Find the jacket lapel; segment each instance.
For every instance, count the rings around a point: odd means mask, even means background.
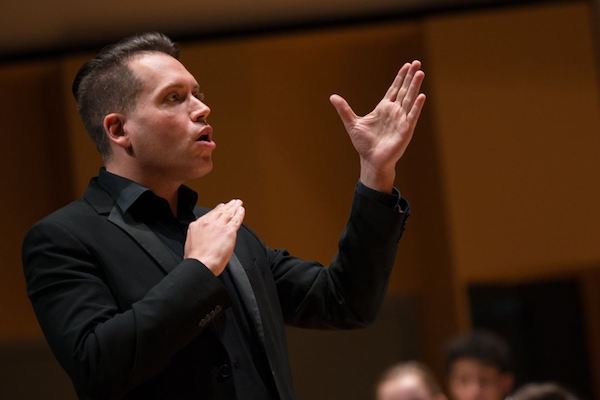
[[[91,205],[99,214],[108,216],[108,220],[122,229],[150,255],[158,264],[165,273],[169,273],[177,264],[179,261],[166,245],[144,224],[136,221],[129,215],[123,212],[116,204],[109,194],[101,188],[96,179],[92,179],[83,197],[85,201]]]
[[[165,273],[168,273],[180,262],[169,248],[161,241],[157,235],[148,228],[145,224],[136,221],[128,214],[121,211],[119,207],[115,203],[108,217],[108,220],[118,226],[126,232],[158,263]]]
[[[242,298],[242,301],[251,318],[263,345],[265,345],[265,341],[264,328],[255,295],[246,272],[235,253],[233,253],[228,266],[230,272]]]

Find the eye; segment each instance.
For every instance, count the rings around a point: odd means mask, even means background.
[[[203,101],[204,101],[205,97],[204,93],[198,91],[194,91],[193,93],[192,91],[192,95],[198,99],[198,100]]]
[[[173,93],[169,93],[166,98],[165,97],[166,102],[173,103],[181,102],[183,100],[183,96],[176,92],[171,92]]]

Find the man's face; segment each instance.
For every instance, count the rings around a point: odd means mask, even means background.
[[[181,183],[187,180],[203,176],[212,170],[212,152],[216,146],[212,139],[212,128],[205,122],[211,110],[201,100],[201,94],[196,80],[178,60],[165,54],[154,52],[135,56],[128,64],[132,71],[143,84],[135,105],[131,111],[126,113],[123,129],[130,138],[129,154],[133,157],[133,164],[138,173],[168,182]]]
[[[452,400],[499,400],[504,399],[511,389],[513,381],[512,374],[507,373],[503,373],[494,367],[483,363],[475,359],[467,358],[463,358],[454,362],[450,368],[449,375],[449,393]]]

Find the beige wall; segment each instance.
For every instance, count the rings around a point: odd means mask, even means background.
[[[191,185],[200,192],[202,205],[213,205],[237,196],[246,202],[248,224],[271,246],[284,246],[299,255],[327,262],[334,255],[337,239],[345,221],[358,171],[357,159],[327,96],[336,92],[346,97],[358,113],[366,113],[380,99],[401,63],[416,58],[424,60],[428,101],[416,137],[398,168],[397,184],[414,207],[390,285],[389,300],[409,295],[417,302],[418,316],[408,328],[417,332],[416,353],[441,373],[443,361],[441,346],[450,336],[469,327],[465,288],[472,282],[527,279],[597,267],[600,255],[593,229],[600,221],[600,190],[595,183],[599,145],[598,91],[589,10],[583,1],[567,4],[492,10],[369,26],[183,44],[183,61],[198,80],[212,109],[211,119],[218,147],[215,154],[215,170],[211,175]],[[79,195],[101,163],[83,130],[70,95],[70,80],[87,54],[78,54],[55,60],[0,66],[0,117],[4,131],[4,195],[0,199],[8,215],[2,229],[5,260],[0,287],[0,309],[0,342],[42,337],[26,300],[19,258],[19,245],[26,228],[36,219]],[[350,354],[339,354],[339,368],[350,365]],[[597,306],[591,295],[588,310]],[[589,332],[600,332],[598,325]]]
[[[425,24],[427,49],[431,64],[431,84],[436,89],[430,105],[435,109],[436,136],[440,147],[444,190],[457,274],[462,282],[522,277],[598,264],[600,253],[596,231],[600,221],[600,188],[597,184],[600,154],[600,126],[597,76],[589,7],[583,1],[571,4],[537,7],[436,18]]]
[[[67,201],[70,197],[71,175],[64,161],[65,154],[61,148],[64,138],[64,124],[62,98],[57,95],[59,88],[59,70],[55,62],[0,66],[0,118],[2,129],[2,155],[0,159],[0,169],[2,173],[2,195],[0,199],[0,207],[4,210],[0,227],[0,250],[3,254],[2,271],[0,284],[0,340],[40,337],[40,333],[25,294],[23,275],[20,260],[21,242],[27,229],[33,222]]]
[[[424,23],[424,42],[430,67],[429,82],[433,89],[429,104],[434,120],[436,145],[439,150],[441,189],[445,212],[459,322],[462,329],[469,327],[469,308],[467,302],[467,289],[471,284],[507,282],[515,283],[567,276],[576,277],[581,283],[589,346],[595,385],[596,396],[600,396],[598,348],[600,325],[597,315],[598,299],[590,294],[599,289],[600,248],[596,229],[600,224],[600,188],[598,184],[600,151],[600,111],[591,6],[584,1],[567,4],[511,8],[493,12],[489,11],[434,17]]]

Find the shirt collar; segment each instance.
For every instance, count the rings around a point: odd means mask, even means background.
[[[107,191],[123,212],[128,212],[132,206],[138,202],[142,197],[149,196],[153,196],[158,197],[150,189],[127,178],[109,172],[103,167],[99,170],[98,183]],[[181,215],[187,214],[192,212],[198,198],[197,193],[193,190],[183,184],[178,190],[178,214]]]

